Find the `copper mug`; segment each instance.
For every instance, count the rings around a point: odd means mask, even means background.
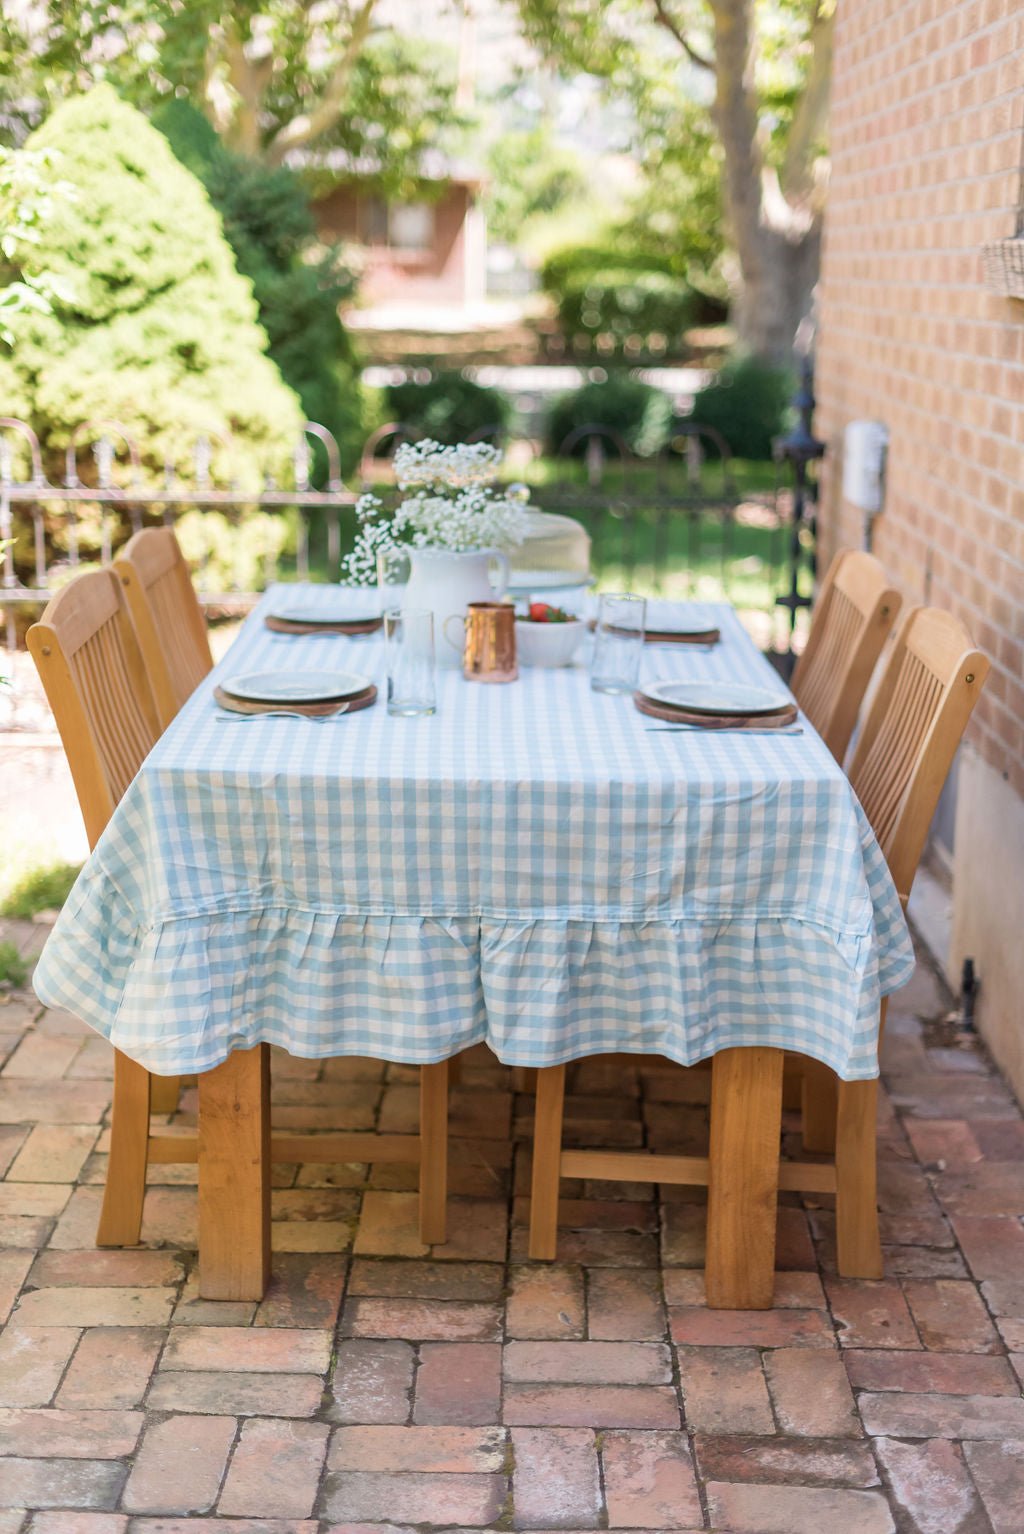
[[[516,651],[514,606],[508,603],[483,601],[468,604],[465,619],[454,615],[445,621],[444,631],[449,643],[456,644],[448,630],[450,624],[458,622],[464,624],[463,657],[463,672],[466,679],[487,682],[509,682],[518,678]]]

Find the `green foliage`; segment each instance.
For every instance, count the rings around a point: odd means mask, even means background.
[[[10,888],[0,906],[0,915],[9,918],[29,919],[41,910],[59,910],[63,905],[81,869],[81,864],[58,863],[48,867],[31,869],[24,872]]]
[[[27,312],[50,314],[54,299],[62,295],[61,281],[49,270],[19,273],[18,256],[20,251],[37,243],[47,221],[52,215],[54,200],[66,195],[69,189],[58,183],[53,186],[52,157],[45,152],[6,149],[0,146],[0,343],[9,348],[13,347],[15,336],[4,318]]]
[[[560,253],[542,269],[542,283],[555,300],[560,326],[567,339],[583,334],[613,338],[616,352],[621,355],[629,342],[637,352],[653,334],[663,338],[661,349],[675,354],[683,348],[683,332],[696,318],[697,307],[694,295],[683,281],[667,273],[637,265],[615,264],[611,253],[606,257],[607,265],[590,266],[591,250]]]
[[[28,968],[14,944],[8,941],[0,942],[0,983],[19,988],[25,985],[28,975]]]
[[[275,165],[294,150],[338,148],[362,157],[375,146],[387,146],[380,168],[390,195],[401,195],[425,148],[440,148],[463,121],[454,104],[456,77],[454,49],[428,35],[430,20],[404,34],[377,22],[382,0],[333,0],[327,5],[301,0],[96,0],[35,0],[30,4],[0,6],[0,121],[24,132],[68,95],[105,80],[127,99],[147,112],[174,97],[184,97],[209,115],[230,148]]]
[[[175,522],[175,532],[186,559],[203,570],[204,582],[208,589],[219,591],[255,591],[264,588],[268,576],[284,553],[294,549],[294,527],[286,516],[262,511],[251,511],[240,521],[233,520],[220,511],[190,509]]]
[[[613,373],[605,381],[589,383],[555,401],[551,414],[548,431],[551,450],[558,452],[567,436],[576,428],[588,425],[604,425],[623,438],[632,453],[645,457],[657,454],[669,439],[673,415],[671,401],[663,392],[625,373]],[[585,450],[582,443],[575,451],[581,453]]]
[[[789,370],[772,366],[752,356],[734,354],[724,365],[712,383],[697,393],[690,418],[694,422],[715,428],[724,436],[734,456],[746,459],[768,459],[771,455],[772,439],[783,431],[786,421],[786,412],[793,390],[793,379]]]
[[[425,436],[446,445],[467,441],[475,433],[494,426],[507,427],[511,417],[511,405],[507,397],[498,390],[478,384],[456,371],[438,372],[428,383],[410,382],[389,386],[385,392],[385,407],[388,418],[415,428]]]
[[[525,227],[530,221],[547,217],[586,194],[587,182],[580,159],[576,153],[557,144],[546,124],[540,123],[526,131],[505,133],[492,144],[488,156],[488,181],[484,196],[489,237],[515,246],[521,241]]]
[[[343,265],[336,249],[320,247],[308,193],[300,178],[289,168],[273,168],[225,149],[207,120],[186,101],[176,99],[158,108],[152,121],[166,136],[179,160],[201,180],[220,216],[240,272],[251,279],[261,322],[269,339],[269,353],[287,383],[300,397],[306,416],[326,426],[340,442],[345,470],[353,464],[367,433],[359,361],[338,315],[338,305],[352,294],[355,284],[352,273]]]
[[[49,269],[68,295],[54,303],[52,314],[18,314],[9,321],[17,341],[11,360],[0,359],[0,388],[37,428],[51,466],[75,425],[88,418],[119,421],[147,452],[146,469],[160,473],[165,461],[185,459],[198,432],[221,433],[235,440],[230,466],[245,482],[253,477],[254,462],[281,471],[302,421],[297,401],[268,357],[249,282],[238,274],[218,218],[198,181],[176,160],[163,136],[106,85],[64,102],[28,143],[31,150],[46,151],[75,195],[56,202],[35,243],[23,242],[16,254],[17,271],[29,279]]]

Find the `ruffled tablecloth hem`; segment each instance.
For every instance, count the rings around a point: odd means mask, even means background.
[[[472,916],[453,918],[356,916],[268,907],[172,921],[142,929],[73,895],[37,968],[35,987],[42,1002],[75,1012],[120,1049],[158,1075],[211,1070],[234,1049],[270,1042],[302,1057],[363,1056],[412,1064],[435,1062],[482,1041],[507,1065],[548,1066],[603,1053],[656,1054],[688,1066],[735,1045],[784,1048],[820,1060],[847,1081],[876,1077],[879,1000],[908,981],[915,961],[908,941],[892,946],[881,963],[874,932],[839,933],[796,917],[688,918],[634,922],[560,919],[497,921]]]

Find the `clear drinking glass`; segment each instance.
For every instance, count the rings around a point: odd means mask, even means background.
[[[591,673],[591,686],[594,691],[613,694],[632,693],[637,686],[645,635],[646,599],[635,594],[601,594],[599,601]]]
[[[383,613],[398,606],[401,600],[411,572],[411,562],[408,549],[403,547],[378,550],[376,559],[377,587],[380,599],[380,612]]]
[[[391,716],[410,717],[433,715],[436,710],[434,633],[433,612],[426,609],[404,610],[392,607],[383,614],[387,662],[387,711]]]

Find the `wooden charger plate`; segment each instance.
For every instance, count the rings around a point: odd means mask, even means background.
[[[645,643],[670,643],[704,645],[710,645],[718,643],[720,639],[720,630],[716,627],[703,631],[674,632],[651,629],[645,630]]]
[[[669,643],[690,644],[704,646],[718,643],[721,637],[719,628],[715,627],[702,631],[668,631],[653,629],[645,629],[644,638],[645,643]],[[627,637],[634,631],[612,626],[609,632]],[[590,632],[595,632],[597,627],[597,619],[589,619],[588,626]]]
[[[759,731],[766,729],[781,728],[792,725],[798,719],[798,710],[795,704],[784,704],[776,711],[751,715],[709,715],[655,702],[637,691],[633,696],[635,706],[641,713],[660,720],[696,726],[710,730],[723,729],[736,730],[746,728]]]
[[[264,620],[266,628],[277,633],[299,635],[322,634],[362,635],[377,632],[383,625],[383,618],[379,616],[362,619],[302,622],[268,615]]]
[[[214,690],[214,699],[221,708],[231,712],[250,715],[285,712],[317,717],[328,716],[343,712],[350,714],[372,706],[377,699],[377,687],[372,684],[347,700],[332,700],[316,703],[300,703],[276,701],[260,702],[238,699],[227,693],[217,685]]]

